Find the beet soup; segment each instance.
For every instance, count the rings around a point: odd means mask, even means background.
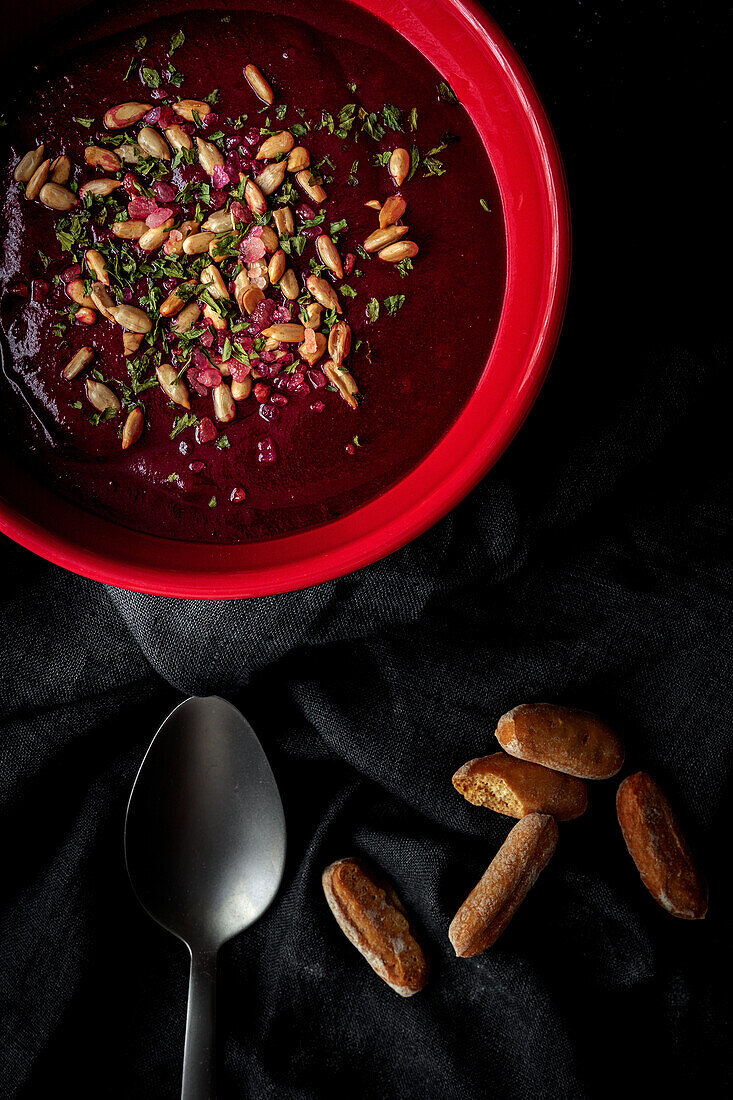
[[[505,280],[505,236],[497,185],[480,138],[451,88],[418,52],[380,20],[347,3],[252,2],[243,11],[163,2],[153,22],[140,6],[79,17],[6,112],[0,315],[2,335],[2,444],[65,496],[130,528],[166,537],[211,542],[261,540],[326,523],[373,499],[414,468],[450,427],[482,374],[499,320]]]

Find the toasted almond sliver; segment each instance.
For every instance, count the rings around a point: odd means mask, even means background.
[[[63,377],[67,380],[72,380],[91,363],[94,357],[94,352],[91,347],[85,346],[78,350],[69,362],[67,363],[62,372]]]
[[[74,321],[88,325],[95,325],[98,315],[95,309],[87,307],[80,307],[76,312],[74,316]]]
[[[232,232],[231,213],[224,209],[220,209],[208,216],[201,226],[202,230],[219,234]]]
[[[246,399],[250,394],[252,390],[253,382],[251,375],[247,375],[242,381],[232,380],[231,385],[231,396],[236,401]]]
[[[322,319],[323,307],[319,302],[310,302],[300,311],[300,317],[304,324],[314,330],[319,330]]]
[[[108,386],[94,379],[87,378],[85,382],[86,394],[88,399],[95,409],[103,413],[108,409],[114,409],[116,413],[121,407],[121,403],[119,399]]]
[[[171,161],[171,151],[169,145],[159,132],[151,126],[145,126],[140,131],[138,135],[138,143],[142,151],[148,156],[168,161]]]
[[[203,315],[206,322],[218,331],[225,331],[228,327],[228,321],[219,312],[207,304],[203,305]]]
[[[256,160],[271,159],[290,152],[293,148],[295,141],[291,133],[288,130],[284,130],[267,137],[260,147],[256,155]]]
[[[396,148],[392,153],[389,161],[388,170],[398,188],[402,185],[406,178],[410,169],[410,154],[405,148]]]
[[[247,314],[251,314],[259,302],[263,301],[265,296],[262,290],[255,286],[250,286],[243,294],[240,308],[242,308]]]
[[[71,191],[64,187],[55,183],[45,183],[41,189],[39,195],[40,201],[47,207],[56,211],[65,212],[70,210],[78,203],[78,199]]]
[[[116,152],[119,158],[126,164],[137,165],[141,159],[136,146],[128,143],[124,143],[116,148]]]
[[[136,307],[126,304],[122,304],[110,308],[109,310],[115,322],[128,331],[145,334],[152,330],[153,324],[149,316],[142,310]]]
[[[329,380],[338,390],[341,396],[351,408],[357,408],[357,404],[356,396],[359,392],[358,387],[353,377],[347,369],[342,366],[338,366],[329,359],[321,368]]]
[[[369,253],[376,252],[399,240],[409,232],[409,227],[405,226],[391,225],[376,230],[366,238],[363,244],[364,249]]]
[[[85,259],[87,267],[96,280],[102,283],[106,286],[110,286],[110,278],[107,267],[106,261],[102,253],[95,249],[88,249],[85,254]]]
[[[201,271],[199,280],[201,285],[205,285],[213,298],[218,300],[229,299],[229,292],[221,274],[215,264],[210,264]]]
[[[189,150],[193,148],[193,142],[189,135],[178,123],[166,128],[164,132],[167,140],[170,145],[175,151],[184,150]]]
[[[159,312],[162,317],[171,317],[180,312],[186,303],[174,290],[168,296],[161,304],[159,308]]]
[[[49,181],[61,185],[65,185],[68,181],[70,177],[72,165],[69,156],[62,155],[55,158],[51,165],[49,177]]]
[[[144,220],[139,220],[134,219],[121,222],[114,222],[112,225],[112,234],[120,239],[133,240],[139,239],[148,230],[148,226]]]
[[[329,356],[337,366],[341,366],[350,352],[352,339],[351,328],[347,322],[342,320],[335,323],[330,330],[328,341],[328,348]]]
[[[215,144],[197,136],[196,141],[197,145],[199,162],[208,175],[213,176],[215,167],[224,165],[225,158]]]
[[[201,315],[201,310],[199,306],[196,302],[191,302],[172,320],[171,327],[179,334],[186,332],[197,322]]]
[[[399,241],[380,250],[378,254],[380,259],[386,262],[397,263],[405,259],[410,259],[417,255],[419,249],[417,243],[410,241]]]
[[[104,123],[107,129],[120,129],[128,127],[140,121],[145,114],[152,109],[152,105],[131,101],[114,106],[107,111],[104,117]]]
[[[164,250],[167,255],[172,256],[180,256],[184,251],[184,241],[199,230],[199,223],[195,221],[184,221],[175,231],[170,234],[164,245]]]
[[[305,193],[315,202],[320,204],[326,201],[327,196],[325,190],[318,182],[313,175],[309,168],[296,173],[296,180]]]
[[[251,63],[246,65],[244,72],[245,77],[250,86],[258,97],[267,105],[271,105],[274,100],[274,95],[271,87],[258,68]]]
[[[260,237],[268,253],[273,254],[280,248],[280,242],[277,233],[269,226],[262,226],[261,229]]]
[[[121,170],[122,164],[119,156],[110,150],[97,146],[92,145],[85,148],[84,152],[85,158],[85,162],[90,166],[106,172],[117,172]]]
[[[235,300],[241,312],[244,312],[244,307],[242,301],[244,294],[252,286],[248,271],[243,267],[234,278],[234,292]]]
[[[306,328],[306,337],[309,332],[313,334],[312,346],[307,346],[307,340],[298,347],[298,355],[310,365],[308,366],[313,366],[323,357],[327,350],[327,341],[325,335],[310,328]]]
[[[30,180],[42,161],[45,148],[44,144],[40,144],[37,148],[26,153],[17,164],[14,173],[14,178],[16,182],[22,182],[26,183]]]
[[[273,255],[268,266],[268,275],[271,285],[276,285],[284,273],[287,265],[287,261],[286,256],[282,249],[278,249]]]
[[[304,340],[305,330],[303,325],[296,323],[276,323],[263,330],[263,335],[279,342],[295,343],[299,343]]]
[[[51,159],[45,159],[38,167],[33,174],[26,186],[25,193],[26,200],[34,200],[38,198],[41,190],[45,183],[48,177],[51,163]]]
[[[251,180],[247,180],[245,187],[245,201],[252,212],[259,215],[263,215],[267,209],[267,205],[263,194],[259,186]]]
[[[208,251],[210,243],[216,235],[212,232],[197,232],[186,237],[183,243],[183,252],[187,255],[197,255]]]
[[[213,388],[212,393],[215,417],[221,422],[229,422],[235,418],[236,414],[236,410],[232,394],[229,387],[225,382],[221,382],[219,385]]]
[[[281,237],[284,235],[290,235],[294,233],[294,220],[292,210],[288,205],[277,207],[273,212],[273,219],[277,232]]]
[[[122,435],[122,449],[125,450],[134,445],[139,439],[142,434],[144,423],[144,414],[141,407],[137,406],[129,412],[124,424]]]
[[[375,200],[368,200],[364,205],[369,208],[377,210],[381,210],[382,205],[379,200],[373,199]]]
[[[116,180],[105,178],[101,178],[88,181],[82,185],[78,192],[82,199],[88,194],[103,197],[107,196],[122,185],[120,180]]]
[[[162,389],[173,402],[186,409],[190,409],[190,402],[188,390],[182,379],[178,377],[178,373],[172,365],[167,363],[161,363],[156,369],[156,375]]]
[[[201,120],[210,113],[211,109],[209,105],[202,101],[190,99],[185,99],[173,104],[173,109],[179,116],[189,122],[195,121],[193,116],[195,112]]]
[[[297,277],[292,269],[288,268],[282,276],[279,282],[279,287],[286,298],[292,301],[296,300],[299,296],[300,290]]]
[[[308,168],[311,164],[309,150],[302,146],[296,146],[290,153],[287,160],[287,170],[292,173],[296,173]]]
[[[116,304],[114,299],[106,286],[102,281],[98,280],[93,283],[91,294],[91,298],[94,305],[105,318],[114,323],[114,317],[110,311]]]
[[[173,223],[173,219],[169,219],[159,227],[150,228],[140,237],[138,242],[141,249],[146,252],[151,253],[158,250],[166,241]]]
[[[385,202],[380,210],[379,219],[380,228],[385,228],[399,221],[403,216],[406,210],[407,204],[402,196],[396,195],[391,195]]]
[[[344,272],[340,255],[330,236],[324,233],[319,236],[316,241],[316,248],[321,262],[335,274],[338,279],[343,279]]]
[[[318,276],[312,275],[306,279],[306,286],[313,298],[327,309],[332,309],[339,313],[343,311],[337,294],[334,288],[324,279]]]
[[[95,308],[95,302],[85,292],[83,279],[77,278],[69,281],[66,285],[66,292],[73,302],[81,306],[88,308]]]
[[[143,334],[127,332],[123,332],[123,353],[125,357],[131,357],[137,353],[143,340]]]

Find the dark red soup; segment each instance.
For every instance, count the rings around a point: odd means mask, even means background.
[[[242,12],[202,11],[184,3],[156,5],[161,17],[145,24],[137,7],[75,27],[7,113],[1,304],[3,365],[2,444],[66,496],[133,529],[180,539],[233,542],[269,538],[326,522],[372,500],[414,467],[450,427],[484,369],[499,317],[505,278],[504,228],[495,179],[479,137],[450,87],[416,50],[377,19],[346,3],[255,3]]]

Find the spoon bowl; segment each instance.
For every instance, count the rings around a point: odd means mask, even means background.
[[[282,879],[285,855],[285,823],[281,800],[270,766],[254,731],[236,708],[219,697],[189,698],[174,709],[160,727],[145,756],[132,789],[125,822],[125,851],[128,873],[138,899],[152,917],[187,944],[192,955],[182,1093],[183,1100],[199,1100],[213,1095],[213,1057],[216,955],[222,944],[257,920],[272,902]]]

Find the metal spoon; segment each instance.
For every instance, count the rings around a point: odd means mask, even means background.
[[[221,697],[187,698],[162,723],[142,762],[130,796],[125,823],[125,853],[129,878],[142,905],[154,919],[185,942],[192,953],[183,1069],[182,1100],[209,1100],[214,1091],[214,1040],[216,956],[220,945],[256,921],[272,902],[281,882],[285,855],[285,823],[280,797],[270,766],[255,733],[239,711]]]

